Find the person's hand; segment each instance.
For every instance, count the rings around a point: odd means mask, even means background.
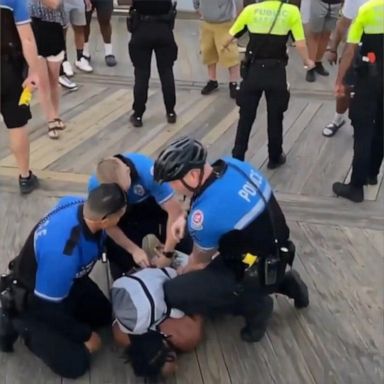
[[[185,274],[192,271],[204,269],[207,265],[206,263],[188,263],[187,265],[183,267],[179,267],[177,270],[177,274],[180,275]]]
[[[23,89],[24,88],[28,87],[30,91],[32,91],[37,88],[38,88],[39,84],[39,78],[38,74],[34,73],[29,73],[28,77],[25,79],[22,85]]]
[[[85,11],[88,12],[92,10],[92,4],[90,0],[84,0],[85,6]]]
[[[337,63],[337,59],[338,57],[336,49],[335,51],[331,50],[327,50],[325,54],[325,57],[327,61],[328,61],[330,65],[333,65]]]
[[[132,253],[133,258],[136,264],[142,268],[149,267],[150,265],[149,259],[145,251],[141,248],[137,247]]]
[[[101,347],[102,342],[99,336],[96,332],[92,332],[92,333],[89,339],[85,342],[84,343],[85,346],[91,354],[97,352]]]
[[[171,236],[178,242],[180,242],[183,237],[184,237],[186,224],[186,217],[185,219],[184,215],[181,215],[172,223],[171,228]]]
[[[163,253],[164,247],[163,245],[159,245],[154,248],[155,254],[152,259],[151,261],[151,265],[157,267],[157,268],[161,268],[170,266],[172,262],[172,258],[167,258]]]
[[[343,83],[337,82],[336,81],[335,88],[335,93],[336,97],[344,97],[345,95],[346,90],[345,89],[345,85]]]

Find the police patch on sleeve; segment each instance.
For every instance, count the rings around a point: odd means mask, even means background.
[[[193,212],[191,218],[191,228],[195,230],[201,230],[203,227],[204,215],[202,211],[198,209]]]

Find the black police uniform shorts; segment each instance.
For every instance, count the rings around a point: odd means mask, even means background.
[[[62,25],[58,23],[54,22],[49,22],[36,18],[32,18],[32,27],[34,34],[36,42],[39,55],[45,58],[51,56],[55,56],[59,54],[65,50],[65,43],[63,29]]]
[[[97,12],[102,14],[105,13],[112,13],[114,7],[113,4],[113,0],[91,0],[92,8],[92,12],[95,8]]]
[[[2,114],[5,125],[8,129],[17,128],[25,126],[30,118],[32,117],[29,106],[20,106],[18,105],[21,94],[23,90],[22,85],[25,78],[26,66],[22,58],[17,62],[5,57],[2,57],[0,66],[1,76],[1,89],[0,112]]]

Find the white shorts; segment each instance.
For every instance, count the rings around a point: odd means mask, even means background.
[[[40,57],[50,62],[61,62],[63,61],[65,56],[65,52],[63,51],[62,50],[59,54],[55,55],[53,55],[45,57],[39,56]]]

